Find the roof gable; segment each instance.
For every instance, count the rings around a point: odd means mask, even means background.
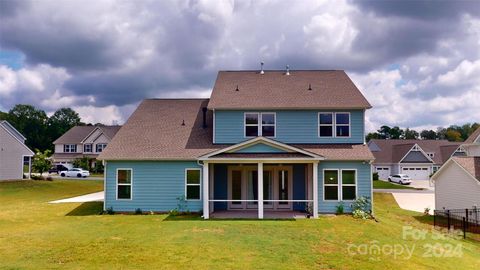
[[[480,143],[480,128],[479,126],[467,139],[467,140],[463,143],[468,144]]]
[[[97,128],[96,126],[74,126],[52,143],[55,144],[80,144],[84,138]]]
[[[292,70],[288,76],[284,71],[265,71],[263,75],[256,71],[219,71],[208,106],[209,109],[365,109],[372,107],[343,70]]]
[[[26,138],[14,127],[7,121],[5,120],[1,121],[0,120],[0,125],[8,131],[11,135],[15,137],[20,141],[23,143],[26,141]]]
[[[434,153],[433,158],[430,159],[436,164],[443,164],[454,152],[461,144],[456,142],[450,142],[446,140],[411,140],[389,139],[387,140],[383,139],[372,139],[369,143],[369,147],[373,144],[377,145],[381,151],[371,151],[375,157],[375,163],[380,164],[386,164],[397,163],[404,158],[415,144],[419,146],[424,153]]]
[[[274,140],[263,137],[257,137],[252,139],[218,150],[202,156],[198,159],[203,160],[208,160],[208,159],[225,153],[232,154],[238,153],[243,154],[247,153],[276,154],[286,154],[284,153],[293,154],[299,154],[304,157],[321,160],[325,158],[321,156],[290,145],[284,144]],[[255,150],[260,150],[261,152],[255,152]],[[262,151],[269,150],[267,153]],[[231,157],[235,157],[232,155],[228,156]]]
[[[464,170],[471,178],[480,182],[480,157],[452,157],[432,176],[431,180],[436,180],[443,172],[444,171],[448,169],[448,167],[453,165],[458,166]]]
[[[34,152],[25,145],[25,137],[19,132],[10,124],[6,121],[1,121],[0,124],[0,128],[4,130],[5,133],[9,135],[15,140],[12,141],[15,141],[19,143],[26,151],[26,153],[33,156],[34,154]],[[1,142],[4,143],[6,142]]]
[[[229,151],[229,153],[281,153],[292,152],[286,150],[273,145],[267,144],[264,142],[256,142],[258,143],[243,148],[237,149],[233,151]]]
[[[98,126],[88,134],[81,142],[82,143],[89,141],[93,142],[97,140],[97,138],[98,138],[103,135],[107,137],[108,140],[111,140],[115,135],[121,127],[122,126]]]

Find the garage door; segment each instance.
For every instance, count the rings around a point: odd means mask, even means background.
[[[402,173],[405,174],[409,175],[413,180],[429,180],[430,170],[429,172],[429,167],[403,167],[402,169]]]
[[[379,179],[383,180],[387,180],[390,175],[390,168],[388,167],[376,167],[376,172],[378,173],[379,177]]]

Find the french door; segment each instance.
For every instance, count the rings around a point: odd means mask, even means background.
[[[238,202],[234,201],[228,203],[229,209],[258,209],[258,171],[256,166],[236,166],[229,168],[228,189],[228,200],[248,200],[248,201]],[[292,200],[292,189],[293,185],[292,170],[291,166],[265,166],[263,173],[263,196],[264,200]],[[292,202],[280,202],[264,201],[264,209],[292,209]]]

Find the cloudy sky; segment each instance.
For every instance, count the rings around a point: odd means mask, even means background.
[[[160,97],[208,97],[219,69],[259,69],[259,61],[265,61],[267,69],[283,69],[287,63],[293,69],[345,69],[374,107],[368,114],[367,129],[373,130],[384,124],[418,129],[480,121],[480,1],[429,1],[425,2],[403,1],[285,1],[281,0],[209,1],[107,1],[92,0],[70,1],[22,1],[0,0],[0,111],[7,111],[16,103],[34,104],[50,113],[61,107],[70,106],[79,112],[83,120],[88,122],[123,123],[143,98]]]

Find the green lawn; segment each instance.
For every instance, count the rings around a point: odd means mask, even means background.
[[[418,213],[400,210],[390,194],[375,194],[375,212],[379,222],[354,219],[350,216],[325,216],[315,220],[285,220],[281,221],[267,220],[215,220],[203,221],[197,217],[185,218],[170,218],[165,215],[96,215],[102,208],[102,203],[70,204],[47,204],[46,201],[102,190],[102,181],[68,181],[39,182],[29,181],[22,182],[0,183],[0,269],[170,269],[174,268],[193,269],[480,269],[480,243],[454,239],[432,240],[430,231],[425,240],[402,239],[402,226],[411,226],[415,228],[428,230],[432,227],[427,224],[431,219],[423,217]],[[415,249],[411,258],[394,258],[388,255],[370,255],[348,254],[349,244],[406,245]],[[451,246],[461,245],[463,254],[460,258],[425,258],[429,244],[438,244],[437,255]]]
[[[373,183],[373,188],[376,189],[417,189],[409,186],[403,185],[402,185],[381,180],[374,180]],[[419,190],[421,190],[420,188]]]

